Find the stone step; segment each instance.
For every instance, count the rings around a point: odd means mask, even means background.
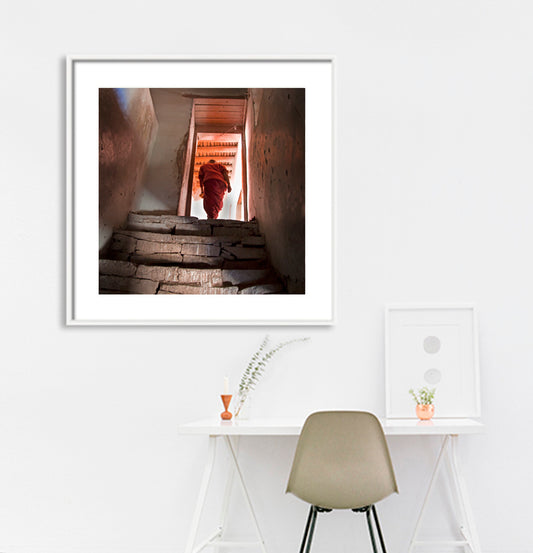
[[[243,226],[239,227],[229,226],[212,226],[212,234],[215,236],[221,236],[235,238],[241,238],[255,236],[259,236],[259,231],[257,227],[251,226]]]
[[[159,294],[202,295],[215,295],[238,294],[239,290],[237,286],[225,287],[213,287],[192,285],[170,284],[171,285],[163,284],[157,293]]]
[[[282,293],[283,287],[270,268],[256,269],[234,269],[230,270],[212,269],[197,269],[176,267],[140,265],[131,262],[105,259],[100,261],[100,293],[154,294],[158,293],[181,294],[255,294]]]
[[[144,231],[170,234],[177,233],[188,235],[202,235],[207,236],[211,235],[211,231],[210,227],[196,223],[180,223],[178,224],[167,221],[159,222],[152,222],[149,221],[145,222],[128,222],[127,227],[128,230],[139,231]]]
[[[100,275],[110,275],[122,277],[130,277],[135,276],[138,268],[136,264],[130,262],[114,260],[102,259],[99,262],[99,271]]]
[[[239,286],[266,280],[272,277],[272,271],[268,268],[261,269],[222,269],[222,278],[223,282]]]
[[[155,232],[143,231],[116,230],[114,234],[120,236],[128,237],[138,240],[144,240],[150,242],[180,243],[183,244],[197,244],[220,245],[224,243],[232,244],[237,242],[244,243],[245,239],[249,245],[257,245],[253,240],[258,239],[265,241],[263,237],[255,237],[251,236],[244,239],[237,239],[235,240],[230,237],[216,236],[190,235],[159,234]]]
[[[239,294],[273,294],[284,293],[284,286],[270,267],[258,269],[241,270],[243,269],[229,270],[226,269],[222,271],[222,278],[225,285],[231,284],[239,287]]]
[[[161,266],[139,265],[129,262],[114,260],[100,260],[100,276],[127,277],[132,277],[138,279],[148,280],[159,283],[199,284],[211,286],[223,286],[222,269],[198,269]]]
[[[166,234],[175,234],[205,236],[234,236],[239,237],[259,235],[259,229],[256,221],[245,222],[227,219],[213,220],[165,214],[161,212],[133,212],[129,214],[127,225],[127,229],[133,231],[145,231]]]
[[[225,259],[234,260],[260,260],[266,258],[266,252],[264,248],[255,247],[237,246],[223,246],[221,249],[221,254]]]
[[[128,228],[114,231],[108,253],[109,259],[100,259],[100,293],[105,294],[269,294],[284,293],[284,287],[268,264],[264,238],[256,221],[244,222],[233,220],[210,220],[178,216],[168,211],[130,212],[128,219]]]
[[[192,266],[223,267],[226,260],[264,260],[266,256],[264,245],[264,236],[247,236],[243,238],[239,236],[201,236],[162,234],[154,232],[123,230],[116,230],[113,235],[109,250],[110,256],[121,260],[132,261],[138,264],[155,264],[159,263]]]
[[[130,212],[128,218],[128,222],[137,223],[145,223],[150,222],[157,223],[184,224],[195,223],[199,221],[198,217],[182,216],[178,216],[160,211],[150,212],[145,211],[143,212]]]
[[[174,210],[138,210],[130,212],[130,214],[141,215],[172,215],[170,216],[176,215],[176,211]]]
[[[102,274],[101,273],[99,281],[100,293],[109,293],[115,291],[119,293],[140,294],[155,294],[159,286],[158,282],[130,277],[115,276]]]
[[[284,288],[282,284],[278,282],[274,283],[266,283],[250,286],[243,289],[238,293],[243,294],[251,294],[255,295],[272,294],[280,294],[284,293]]]

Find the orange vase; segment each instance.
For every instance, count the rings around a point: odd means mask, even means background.
[[[221,414],[221,418],[224,420],[230,420],[233,416],[231,412],[227,411],[230,404],[232,398],[232,394],[222,394],[221,397],[225,409]]]
[[[416,413],[417,417],[421,420],[429,420],[433,417],[435,409],[433,404],[426,405],[422,404],[417,404],[416,409]]]

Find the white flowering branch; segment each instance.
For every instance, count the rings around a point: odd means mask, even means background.
[[[242,375],[239,386],[237,408],[235,414],[237,416],[251,393],[255,388],[260,378],[263,374],[268,363],[276,353],[286,346],[292,343],[306,341],[310,338],[303,338],[282,342],[271,349],[267,351],[269,343],[269,336],[267,335],[264,339],[259,348],[253,355]]]

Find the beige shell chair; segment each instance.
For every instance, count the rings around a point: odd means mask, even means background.
[[[314,413],[308,417],[300,434],[290,475],[287,490],[311,505],[301,546],[300,553],[309,553],[314,532],[318,512],[329,512],[334,509],[350,509],[355,512],[365,512],[373,550],[377,553],[376,544],[371,518],[372,514],[379,538],[382,552],[386,553],[384,541],[374,504],[398,490],[387,445],[381,424],[373,414],[367,412],[351,411],[326,411]]]

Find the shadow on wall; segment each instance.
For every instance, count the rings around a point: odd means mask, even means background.
[[[111,236],[113,228],[118,228],[126,221],[129,211],[134,209],[158,125],[149,89],[106,89],[99,89],[99,244],[100,250],[104,249]]]
[[[183,176],[193,102],[192,98],[184,96],[183,89],[167,89],[151,88],[150,92],[155,112],[158,122],[158,132],[143,180],[143,186],[138,206],[139,210],[170,210],[176,212]]]

